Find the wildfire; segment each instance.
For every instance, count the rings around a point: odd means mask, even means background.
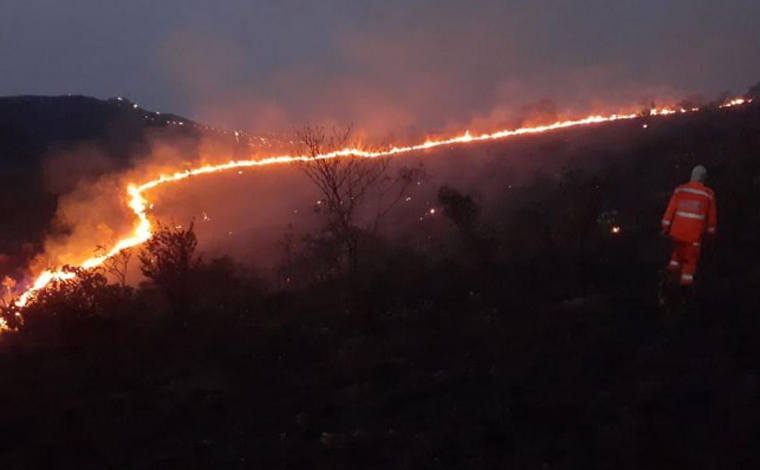
[[[720,106],[720,108],[727,108],[751,103],[753,101],[752,99],[736,98],[727,102]]]
[[[215,165],[207,165],[167,175],[163,175],[139,185],[131,184],[127,187],[128,205],[136,217],[133,231],[131,235],[121,240],[106,254],[86,259],[80,264],[81,268],[90,269],[101,265],[106,260],[114,256],[123,250],[142,244],[152,236],[151,225],[147,212],[152,206],[145,196],[147,192],[159,186],[182,181],[191,177],[247,168],[308,161],[330,159],[352,156],[364,158],[375,158],[401,155],[424,150],[454,145],[493,141],[521,135],[538,134],[561,129],[618,121],[629,120],[642,116],[637,113],[604,116],[598,115],[576,120],[567,120],[547,125],[506,130],[478,135],[473,135],[468,131],[461,135],[447,139],[435,140],[428,140],[421,144],[406,146],[395,146],[379,151],[370,151],[354,148],[348,148],[314,157],[304,156],[278,156],[261,159],[241,160]],[[54,281],[72,279],[75,275],[64,270],[44,271],[14,304],[18,307],[23,307],[33,300],[35,293],[43,289]],[[662,108],[650,110],[649,116],[665,116],[681,113],[696,112],[699,108],[685,109]],[[752,101],[738,98],[724,104],[720,107],[731,107],[748,103]],[[0,331],[8,327],[0,317]],[[434,214],[435,209],[431,209],[429,213]]]

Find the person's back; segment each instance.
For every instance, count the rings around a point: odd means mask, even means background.
[[[662,221],[663,233],[670,235],[674,243],[674,249],[667,269],[673,271],[680,271],[680,284],[687,287],[692,284],[697,271],[698,262],[701,251],[701,245],[705,234],[714,234],[717,226],[717,212],[714,192],[704,184],[707,176],[707,170],[701,165],[693,168],[691,181],[676,188],[671,199]]]

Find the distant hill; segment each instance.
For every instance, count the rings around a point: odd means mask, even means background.
[[[263,150],[275,144],[280,137],[276,136],[253,135],[247,132],[219,129],[198,123],[176,114],[147,111],[128,99],[120,97],[103,100],[82,96],[40,97],[36,96],[20,96],[16,97],[0,97],[0,168],[30,168],[39,164],[39,158],[52,147],[58,145],[69,145],[85,141],[94,143],[113,156],[124,158],[146,149],[146,131],[164,132],[165,136],[174,136],[188,138],[209,138],[236,143],[238,151],[249,153],[253,150]]]
[[[145,129],[166,127],[169,120],[190,120],[171,115],[157,115],[147,112],[125,98],[102,100],[81,96],[46,97],[20,96],[16,97],[0,98],[0,164],[3,168],[14,167],[32,167],[39,163],[39,158],[52,146],[59,144],[69,144],[82,141],[96,141],[115,156],[126,157],[142,146]],[[193,132],[189,127],[181,131],[189,134]]]

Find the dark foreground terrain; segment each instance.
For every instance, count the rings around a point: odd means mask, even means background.
[[[760,460],[757,448],[760,429],[757,302],[717,304],[678,320],[658,318],[652,305],[625,295],[582,300],[572,305],[496,309],[465,302],[388,312],[370,330],[352,320],[349,312],[329,312],[312,305],[279,305],[276,310],[260,309],[255,322],[221,318],[194,322],[183,330],[165,326],[138,333],[99,329],[89,343],[60,350],[3,338],[1,399],[3,468],[99,469],[123,468],[753,468]],[[648,291],[637,291],[635,297],[647,298]]]
[[[33,314],[19,333],[0,336],[0,461],[3,469],[338,468],[700,469],[756,468],[760,463],[760,269],[760,159],[760,110],[752,108],[740,111],[712,111],[661,131],[659,138],[626,150],[614,149],[614,163],[526,183],[501,217],[481,216],[473,201],[460,194],[447,202],[453,228],[439,257],[408,242],[374,241],[372,262],[359,268],[358,276],[317,276],[295,288],[270,285],[226,259],[197,264],[186,278],[190,293],[181,303],[149,281],[138,290],[100,287],[48,303]],[[672,187],[682,181],[696,162],[708,165],[719,200],[720,236],[706,252],[694,305],[681,316],[663,315],[656,304],[657,272],[667,259],[668,242],[657,235],[660,216]],[[613,150],[588,146],[590,156]],[[618,236],[608,230],[616,222],[624,228]]]

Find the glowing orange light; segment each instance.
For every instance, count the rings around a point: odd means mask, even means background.
[[[750,99],[746,99],[741,97],[737,97],[721,105],[720,108],[726,108],[743,105],[746,104],[750,103],[753,101]]]
[[[468,131],[459,136],[438,140],[428,140],[421,144],[406,146],[395,146],[379,151],[368,151],[356,148],[348,148],[314,157],[304,156],[276,156],[260,159],[241,160],[215,165],[207,165],[167,175],[163,175],[139,185],[131,184],[126,188],[128,205],[135,216],[134,228],[131,235],[117,242],[111,250],[103,255],[89,258],[81,262],[79,268],[90,269],[99,266],[106,260],[126,249],[142,244],[152,236],[151,223],[146,213],[148,206],[153,207],[144,196],[147,192],[159,186],[182,181],[190,177],[254,167],[332,159],[350,156],[365,158],[389,157],[446,146],[491,141],[517,136],[543,133],[556,130],[603,123],[636,119],[641,116],[635,113],[605,116],[597,115],[575,120],[560,121],[553,124],[498,131],[490,134],[472,135]],[[72,279],[76,275],[60,270],[42,272],[14,304],[19,307],[25,307],[33,298],[35,293],[43,289],[53,281]],[[698,111],[698,108],[673,110],[668,108],[650,111],[651,116],[665,116],[673,114]],[[722,107],[727,107],[750,103],[752,100],[735,99]],[[7,324],[0,318],[0,330],[7,329]],[[620,233],[620,227],[612,227],[612,234]],[[429,214],[434,214],[436,209],[431,209]]]

